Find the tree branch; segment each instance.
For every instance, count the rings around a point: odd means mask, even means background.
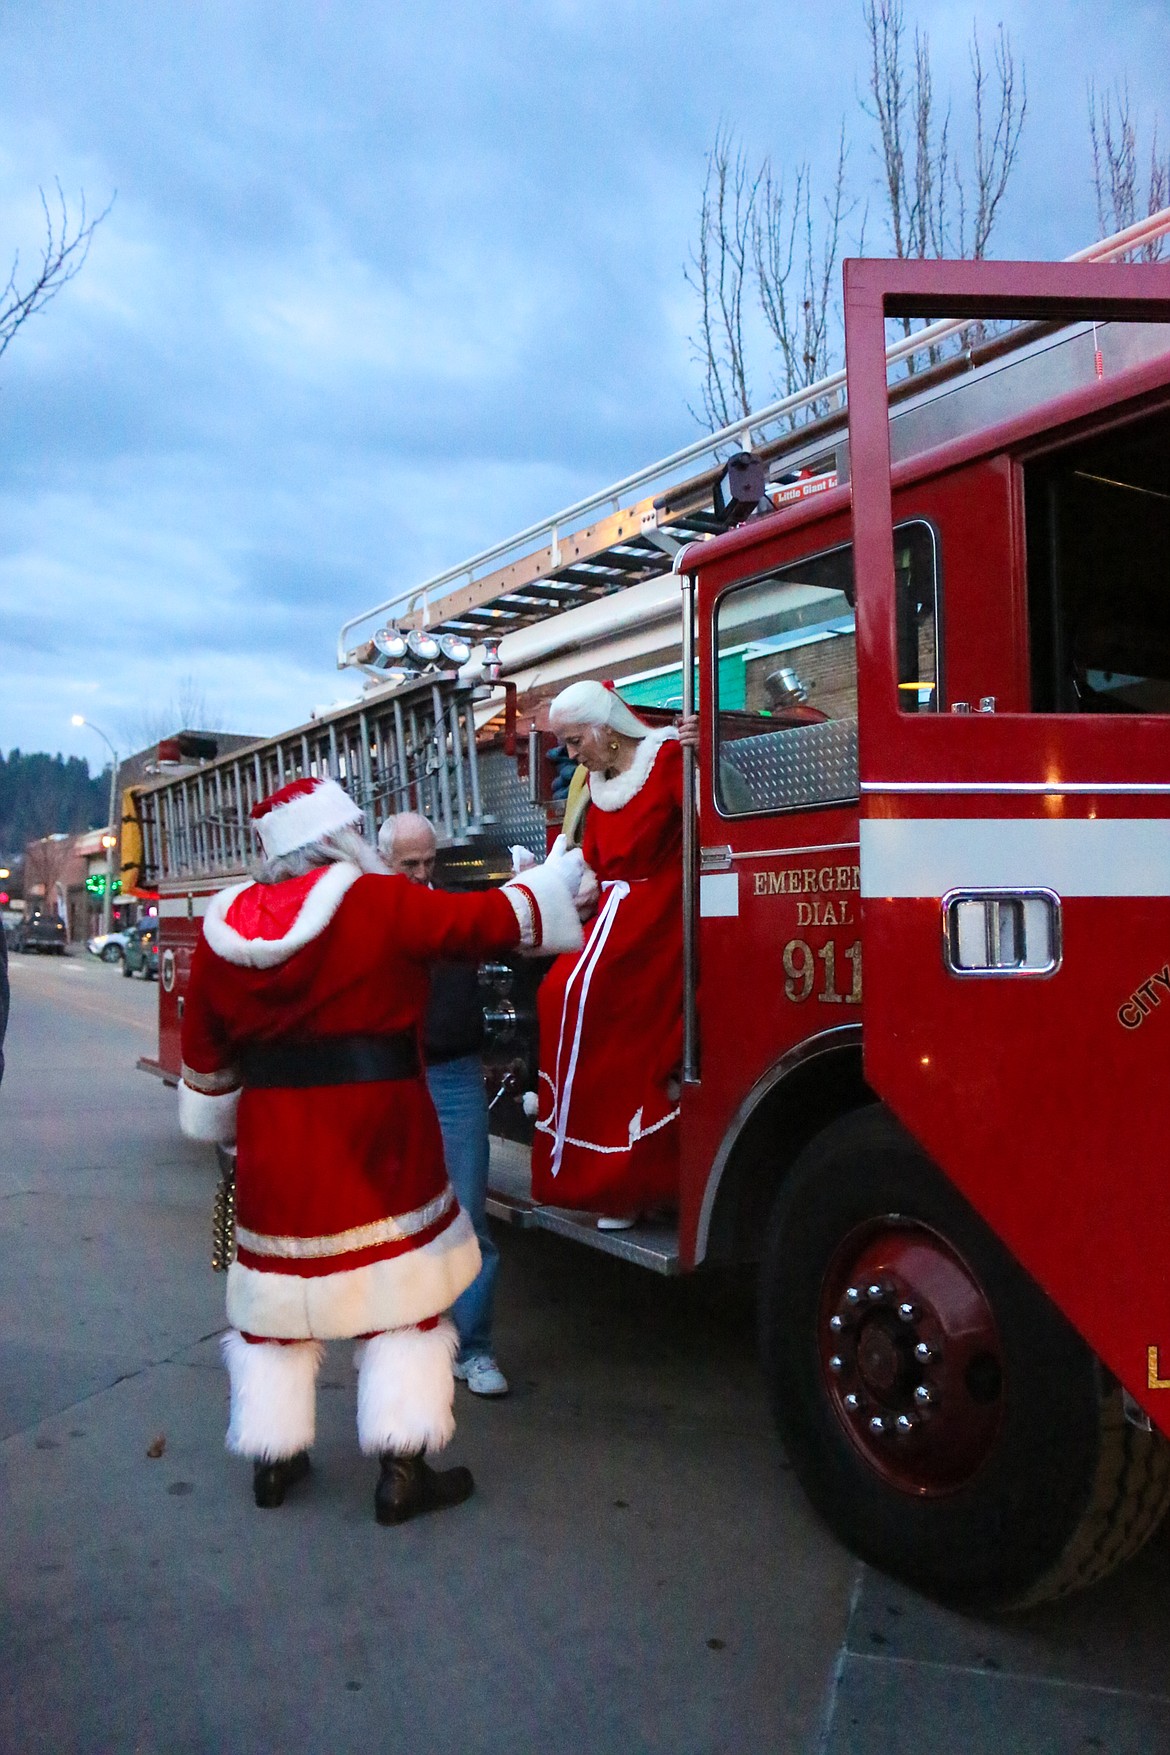
[[[7,281],[0,293],[0,357],[4,353],[19,330],[30,317],[45,307],[83,268],[97,227],[107,216],[113,204],[112,200],[96,218],[88,219],[84,191],[80,199],[80,214],[72,219],[62,185],[55,181],[56,202],[51,206],[43,188],[39,192],[45,227],[45,239],[41,248],[39,265],[30,282],[22,286],[20,274],[20,253],[14,254]]]
[[[756,206],[763,172],[752,178],[743,153],[721,126],[707,161],[699,219],[699,240],[683,276],[698,296],[700,309],[698,333],[690,338],[694,356],[703,371],[702,415],[691,409],[692,416],[715,431],[750,413],[751,401],[744,335],[744,298]]]

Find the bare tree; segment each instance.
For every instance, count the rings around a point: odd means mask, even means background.
[[[751,412],[744,334],[744,299],[749,283],[755,214],[762,174],[751,175],[745,155],[730,133],[720,127],[708,156],[699,219],[699,242],[683,275],[700,300],[699,333],[691,338],[695,358],[702,370],[702,414],[691,408],[695,418],[715,431]]]
[[[973,24],[969,49],[974,137],[970,183],[957,168],[955,174],[959,211],[956,238],[959,254],[983,260],[1018,154],[1019,144],[1027,106],[1026,79],[1022,66],[1017,74],[1010,38],[1001,22],[997,29],[993,52],[994,75],[988,74],[984,67],[977,29]]]
[[[831,193],[819,203],[814,199],[812,171],[807,162],[797,168],[791,193],[768,159],[753,173],[743,151],[722,128],[707,159],[698,242],[684,275],[700,301],[699,330],[691,339],[695,358],[703,370],[702,411],[690,410],[700,422],[714,431],[750,414],[752,406],[746,335],[748,312],[757,305],[779,355],[772,375],[774,393],[785,396],[814,383],[830,369],[835,339],[835,291],[845,223],[857,204],[849,198],[846,180],[847,146],[843,122]]]
[[[32,315],[41,310],[80,272],[87,258],[95,229],[109,213],[112,202],[94,218],[88,218],[84,192],[80,198],[80,213],[71,214],[61,183],[56,181],[56,201],[51,204],[43,188],[39,191],[45,230],[39,263],[30,278],[22,276],[20,251],[14,254],[7,282],[0,294],[0,356],[4,353],[19,330]]]
[[[870,55],[867,97],[861,100],[863,110],[876,124],[889,231],[898,258],[958,257],[984,259],[1016,160],[1028,101],[1023,68],[1017,69],[1010,37],[1001,23],[996,32],[992,71],[985,64],[976,24],[970,38],[970,147],[966,166],[953,153],[951,104],[940,111],[935,96],[929,35],[915,26],[910,57],[902,0],[864,0],[863,15]],[[984,325],[968,326],[966,342],[983,333]],[[912,333],[914,321],[902,318],[903,334]],[[914,357],[906,360],[903,370],[914,372]],[[931,364],[939,358],[938,349],[930,349]]]
[[[1088,88],[1088,119],[1098,220],[1101,236],[1125,229],[1146,215],[1153,214],[1170,204],[1170,153],[1161,157],[1158,140],[1158,120],[1155,116],[1150,148],[1148,182],[1139,197],[1139,154],[1136,125],[1132,115],[1127,82],[1123,82],[1100,98],[1092,81]],[[1128,254],[1131,260],[1156,261],[1163,256],[1164,239],[1156,237]]]
[[[977,28],[973,25],[969,51],[971,74],[971,149],[966,169],[952,154],[950,104],[940,113],[936,103],[928,33],[914,27],[912,71],[907,65],[908,49],[902,0],[864,0],[863,18],[871,52],[867,95],[861,106],[877,125],[888,222],[898,258],[952,255],[983,259],[1017,158],[1027,103],[1024,69],[1017,71],[1011,40],[1002,23],[996,31],[992,72],[985,65]]]
[[[790,202],[782,178],[775,177],[770,162],[765,160],[752,217],[752,241],[757,290],[763,316],[778,350],[780,369],[773,385],[780,396],[789,396],[818,382],[830,372],[833,362],[839,312],[834,299],[844,224],[857,206],[846,190],[847,142],[842,121],[835,172],[830,194],[823,201],[822,233],[818,239],[809,163],[797,167]],[[827,410],[818,403],[803,410],[805,420],[823,414]],[[859,250],[864,250],[864,220]]]
[[[204,687],[193,674],[185,674],[179,678],[177,689],[165,703],[145,706],[121,718],[119,729],[128,746],[134,750],[145,749],[183,730],[212,732],[224,729],[222,715],[217,707],[209,703]]]
[[[47,836],[28,844],[25,853],[24,879],[26,900],[33,904],[29,909],[30,914],[36,910],[38,904],[46,912],[57,912],[59,896],[64,894],[71,865],[74,860],[75,836],[59,833]]]
[[[721,127],[706,162],[697,246],[684,273],[699,302],[699,328],[691,343],[703,374],[701,422],[714,430],[748,416],[752,407],[747,349],[753,293],[779,358],[772,377],[781,396],[809,387],[829,373],[841,358],[840,321],[834,298],[845,230],[857,206],[847,187],[848,139],[842,123],[830,193],[817,201],[808,161],[787,178],[766,159],[756,175],[726,127]],[[970,38],[969,148],[960,160],[954,151],[951,106],[936,99],[929,36],[917,27],[908,37],[902,0],[861,0],[870,69],[860,108],[876,123],[884,203],[893,247],[898,257],[985,256],[1017,158],[1027,103],[1025,76],[1002,24],[996,34],[991,66],[987,66],[976,26]],[[805,418],[826,412],[817,405],[802,411]],[[864,249],[865,212],[858,247]]]

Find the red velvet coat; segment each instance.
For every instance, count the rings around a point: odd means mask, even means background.
[[[447,1180],[438,1124],[423,1075],[399,1081],[289,1089],[243,1088],[233,1061],[242,1045],[273,1041],[420,1031],[428,994],[427,962],[498,954],[518,945],[518,915],[505,892],[458,896],[417,887],[401,877],[362,874],[355,865],[336,865],[274,885],[247,884],[215,897],[194,959],[182,1031],[184,1129],[198,1137],[222,1137],[238,1096],[237,1259],[228,1271],[228,1321],[251,1335],[284,1339],[353,1336],[415,1323],[446,1309],[479,1271],[479,1246]]]
[[[560,956],[539,989],[540,1057],[539,1108],[533,1154],[533,1198],[554,1205],[621,1215],[677,1199],[679,1173],[678,1098],[674,1078],[681,1056],[682,1013],[681,838],[682,755],[676,732],[669,730],[642,739],[631,770],[610,780],[593,773],[582,848],[602,887],[600,905],[580,953]]]

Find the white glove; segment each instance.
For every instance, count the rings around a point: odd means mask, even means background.
[[[564,836],[559,836],[546,860],[509,879],[503,887],[517,913],[521,928],[521,949],[536,955],[550,956],[563,952],[580,950],[583,941],[580,922],[596,903],[596,882],[580,850],[569,846]],[[534,902],[539,919],[529,919]]]
[[[584,873],[575,898],[575,904],[578,916],[583,921],[590,919],[596,910],[600,895],[600,883],[591,868],[585,866]]]
[[[557,875],[575,900],[587,870],[583,853],[580,848],[571,845],[562,833],[555,840],[545,862],[546,867]]]
[[[538,862],[536,856],[525,846],[517,844],[510,848],[513,874],[516,875],[535,866]]]

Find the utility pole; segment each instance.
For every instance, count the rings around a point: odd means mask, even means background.
[[[74,714],[71,721],[74,726],[87,728],[99,735],[106,744],[112,758],[108,811],[108,828],[103,840],[107,855],[105,888],[103,898],[102,921],[102,933],[109,934],[112,926],[112,906],[115,851],[118,844],[117,809],[117,783],[119,760],[117,752],[106,733],[82,715]]]

